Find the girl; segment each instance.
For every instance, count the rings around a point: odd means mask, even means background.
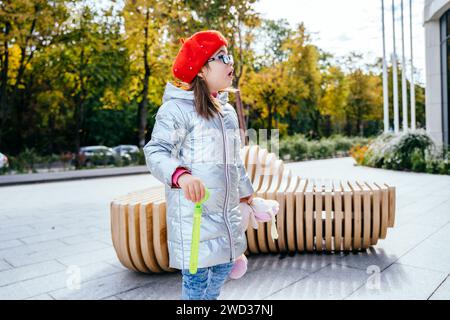
[[[187,85],[184,89],[167,82],[163,98],[163,103],[157,112],[155,125],[150,140],[144,148],[147,166],[152,174],[165,185],[166,202],[167,236],[169,255],[169,267],[182,270],[182,299],[216,299],[237,258],[246,251],[247,245],[245,233],[240,227],[242,217],[239,211],[239,201],[252,202],[254,190],[239,155],[241,145],[237,115],[233,107],[228,102],[228,92],[224,90],[230,87],[233,79],[233,58],[227,53],[227,41],[219,31],[209,30],[196,33],[184,41],[176,57],[172,67],[173,75]],[[203,205],[198,261],[198,270],[196,274],[190,274],[189,267],[194,205],[205,196],[205,186],[210,190],[210,197]]]

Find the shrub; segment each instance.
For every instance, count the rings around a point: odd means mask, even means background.
[[[334,155],[335,147],[334,143],[333,142],[326,139],[322,139],[318,142],[312,141],[309,144],[308,153],[311,157],[315,159],[319,159],[328,158]]]
[[[419,149],[416,149],[412,152],[411,157],[411,168],[413,171],[420,172],[424,172],[426,168],[426,160],[423,154]]]
[[[10,166],[11,170],[14,170],[20,173],[29,172],[36,172],[36,167],[35,169],[36,164],[40,162],[41,158],[36,152],[33,148],[31,149],[26,148],[24,151],[16,156],[11,156],[10,159]]]
[[[284,160],[289,160],[298,161],[306,159],[308,155],[308,141],[303,135],[297,134],[280,140],[280,150],[279,148],[280,157]]]
[[[389,133],[380,135],[370,143],[366,148],[360,147],[353,148],[351,154],[358,164],[381,168],[397,170],[410,170],[418,172],[449,174],[448,150],[439,153],[431,137],[422,129],[411,130],[397,134]]]
[[[139,154],[138,152],[138,157],[137,161],[139,165],[146,165],[145,155],[143,149],[140,149]]]
[[[347,155],[352,147],[358,142],[367,143],[368,139],[367,138],[347,137],[339,135],[335,135],[328,138],[323,138],[320,140],[308,140],[303,134],[294,134],[296,135],[286,137],[280,140],[280,146],[279,151],[281,159],[285,160],[298,161],[309,159],[320,159],[339,156]]]

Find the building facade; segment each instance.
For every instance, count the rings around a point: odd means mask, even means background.
[[[450,71],[450,0],[425,0],[424,9],[425,44],[426,48],[425,54],[426,60],[426,129],[439,146],[443,144],[449,145],[450,137],[449,127]]]

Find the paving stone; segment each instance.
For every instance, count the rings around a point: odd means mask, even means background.
[[[65,266],[60,263],[56,261],[48,261],[46,262],[38,263],[31,265],[23,267],[18,268],[10,269],[0,272],[0,287],[23,280],[25,280],[45,275],[65,269]]]
[[[77,290],[67,289],[67,288],[54,291],[49,293],[55,299],[72,299],[77,300],[81,299],[85,300],[98,299],[102,299],[110,296],[119,294],[153,282],[155,281],[155,276],[133,272],[126,270],[115,274],[91,281],[87,282]]]
[[[398,260],[398,263],[413,266],[424,268],[431,270],[440,271],[450,273],[450,256],[449,243],[438,241],[431,239],[427,239],[418,246],[403,256]]]
[[[11,264],[16,267],[23,266],[39,262],[45,261],[72,256],[75,256],[82,253],[86,253],[88,254],[94,250],[105,249],[110,250],[110,246],[102,242],[96,241],[87,242],[70,246],[66,245],[49,250],[41,250],[27,254],[21,255],[10,255],[4,259]]]
[[[448,275],[446,279],[431,296],[429,299],[432,300],[450,300],[450,278]]]
[[[348,297],[350,299],[370,299],[395,300],[393,299],[423,300],[427,299],[434,291],[437,286],[446,278],[447,274],[443,272],[439,272],[415,267],[398,264],[394,264],[378,275],[373,273],[373,281],[369,281],[370,285],[364,286],[357,290]]]
[[[7,270],[12,268],[12,266],[4,260],[2,259],[0,259],[0,271],[2,271]]]
[[[15,299],[22,299],[41,295],[51,291],[64,288],[72,288],[76,290],[78,286],[81,288],[86,282],[116,273],[120,272],[123,270],[102,262],[78,267],[64,268],[64,270],[47,275],[23,281],[4,287],[0,287],[0,298],[4,298],[7,299],[11,297]]]
[[[365,283],[368,279],[369,275],[364,271],[354,268],[334,264],[330,264],[314,273],[295,282],[283,288],[276,292],[269,295],[264,298],[266,300],[277,300],[282,299],[289,300],[308,299],[312,300],[321,299],[325,300],[334,299],[343,299]]]

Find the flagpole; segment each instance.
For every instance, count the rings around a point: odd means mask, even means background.
[[[396,41],[395,32],[395,13],[394,0],[392,0],[392,8],[393,30],[393,53],[392,57],[393,79],[393,94],[394,116],[394,132],[397,133],[399,132],[399,116],[398,93],[398,84],[397,69],[396,48],[395,39]]]
[[[413,35],[412,26],[412,0],[409,1],[410,11],[410,35],[411,67],[411,76],[410,85],[411,107],[410,105],[411,111],[411,129],[414,130],[416,129],[416,123],[415,102],[415,93],[414,74],[413,53],[413,38],[412,33]]]
[[[404,41],[404,17],[403,13],[404,11],[403,4],[403,0],[401,0],[401,29],[402,33],[401,38],[402,36],[402,117],[403,115],[402,128],[405,132],[408,128],[408,108],[407,104],[408,100],[407,95],[406,70],[405,54]]]
[[[388,85],[387,64],[386,59],[386,55],[385,34],[385,30],[384,7],[384,0],[381,0],[382,10],[382,26],[383,48],[383,99],[383,103],[384,125],[384,131],[386,134],[389,130],[389,106]]]

